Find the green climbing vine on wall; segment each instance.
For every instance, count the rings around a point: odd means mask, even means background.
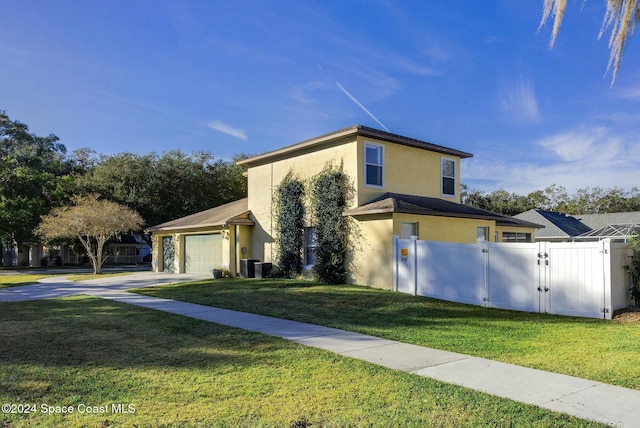
[[[305,208],[304,204],[305,184],[290,171],[278,186],[275,192],[274,208],[275,206],[277,252],[275,273],[279,276],[292,277],[298,275],[302,272],[302,253],[303,249]]]
[[[635,306],[640,308],[640,236],[636,233],[634,233],[629,240],[629,247],[632,251],[632,255],[628,264],[624,266],[625,270],[630,274],[631,286],[629,290],[632,299],[634,300]]]
[[[349,177],[343,170],[342,165],[338,167],[328,164],[325,169],[313,178],[310,187],[310,197],[313,216],[313,223],[315,227],[316,248],[314,272],[318,280],[325,283],[334,284],[346,283],[348,277],[348,263],[349,241],[351,226],[351,219],[342,215],[349,205],[355,193]]]

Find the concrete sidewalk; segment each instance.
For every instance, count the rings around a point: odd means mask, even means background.
[[[200,305],[128,293],[128,289],[209,278],[208,275],[181,275],[145,272],[140,272],[125,276],[117,276],[73,283],[61,277],[51,278],[39,284],[0,289],[0,302],[28,301],[84,294],[189,317],[279,337],[305,345],[320,348],[346,356],[371,362],[379,365],[462,386],[487,393],[619,427],[640,427],[640,391],[618,387],[593,381],[512,365],[456,353],[432,349],[322,326]]]
[[[305,345],[332,351],[341,355],[371,362],[379,365],[462,386],[487,393],[619,427],[640,427],[640,391],[610,385],[588,380],[498,362],[490,360],[383,339],[337,329],[265,316],[140,295],[115,290],[103,289],[94,291],[92,295],[111,300],[189,317],[279,337]]]
[[[173,283],[194,281],[211,278],[211,275],[193,274],[184,274],[178,275],[170,273],[155,273],[146,271],[128,274],[75,282],[67,280],[66,276],[62,275],[42,279],[36,284],[12,287],[0,289],[0,302],[9,302],[28,301],[77,295],[98,293],[103,290],[120,291],[136,288],[142,288]],[[67,270],[69,277],[78,273]]]

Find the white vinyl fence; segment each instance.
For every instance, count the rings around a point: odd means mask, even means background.
[[[611,319],[614,310],[626,308],[630,302],[628,294],[628,278],[623,266],[628,263],[626,244],[606,240],[597,242],[535,243],[491,243],[479,240],[477,244],[466,244],[400,239],[394,236],[394,289],[401,292],[445,300],[497,308],[583,317]]]

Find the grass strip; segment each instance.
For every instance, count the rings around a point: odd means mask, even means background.
[[[0,303],[0,403],[36,404],[36,411],[30,414],[0,413],[0,426],[20,427],[139,426],[405,426],[474,427],[481,426],[598,427],[603,425],[374,365],[279,339],[179,316],[88,297],[74,297],[36,302]],[[74,413],[43,414],[43,405],[48,406],[74,408]]]
[[[0,289],[24,285],[28,285],[38,283],[39,280],[54,277],[65,277],[66,280],[75,282],[112,277],[117,276],[128,275],[132,272],[115,272],[113,273],[105,273],[97,275],[92,273],[70,274],[65,273],[49,274],[31,274],[27,273],[23,274],[12,274],[4,273],[0,275]]]
[[[467,354],[538,369],[580,377],[640,390],[640,324],[623,324],[612,321],[578,318],[492,309],[443,301],[361,286],[330,286],[290,280],[258,280],[222,279],[170,285],[135,291],[142,294],[301,321],[353,331],[408,343]]]

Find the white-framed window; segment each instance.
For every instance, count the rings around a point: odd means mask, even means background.
[[[528,243],[532,242],[532,233],[514,232],[502,232],[502,242],[523,243]]]
[[[443,196],[456,196],[456,189],[457,185],[456,180],[456,160],[451,158],[447,158],[443,157],[441,160],[441,192]]]
[[[384,188],[384,146],[372,143],[365,142],[364,147],[364,182],[366,187]]]
[[[416,222],[402,222],[401,225],[401,239],[408,239],[412,236],[416,236],[417,237],[419,236],[418,227],[418,223]]]
[[[487,227],[477,227],[476,239],[478,240],[482,240],[487,241],[488,239],[489,232],[489,228]]]

